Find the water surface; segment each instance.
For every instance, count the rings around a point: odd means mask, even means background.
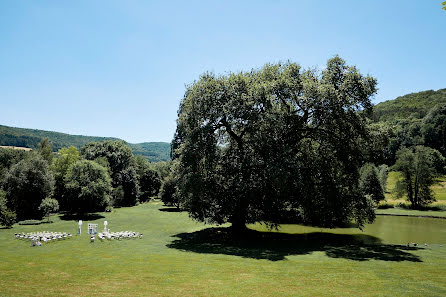
[[[419,217],[389,216],[378,215],[373,224],[366,225],[362,231],[357,228],[337,228],[333,229],[312,227],[307,226],[286,224],[282,225],[278,232],[294,234],[321,232],[325,233],[359,235],[369,235],[378,238],[383,244],[405,244],[414,242],[420,244],[446,244],[446,219],[427,218]],[[267,231],[264,225],[256,224],[250,228],[261,231]]]

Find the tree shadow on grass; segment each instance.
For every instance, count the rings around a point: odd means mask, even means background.
[[[63,220],[72,220],[76,221],[80,220],[87,221],[93,221],[99,219],[106,218],[102,215],[94,213],[90,213],[92,214],[64,214],[60,216],[60,219]]]
[[[423,262],[419,257],[408,252],[421,248],[382,244],[380,239],[372,236],[360,234],[356,235],[350,235],[319,232],[300,234],[292,234],[268,232],[249,230],[240,237],[234,237],[229,228],[209,228],[190,233],[181,233],[173,236],[179,238],[170,243],[167,247],[189,252],[213,254],[223,254],[255,259],[264,259],[274,261],[284,260],[286,256],[311,254],[318,251],[325,252],[330,258],[341,258],[359,261],[365,261],[370,260]]]
[[[159,211],[166,212],[181,212],[185,211],[180,208],[172,207],[165,207],[167,208],[163,208],[159,209]]]

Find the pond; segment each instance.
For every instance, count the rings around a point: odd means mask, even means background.
[[[369,235],[370,237],[377,238],[384,244],[406,244],[409,242],[414,242],[420,244],[442,244],[446,245],[446,219],[427,218],[419,217],[389,216],[378,215],[374,223],[365,226],[362,231],[357,228],[337,228],[333,229],[312,227],[300,225],[292,225],[286,224],[282,225],[278,232],[296,234],[321,232],[325,233],[358,235],[364,238],[369,237],[360,235]],[[257,224],[249,228],[260,231],[267,231],[263,225]]]

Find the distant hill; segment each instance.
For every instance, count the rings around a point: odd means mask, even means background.
[[[397,97],[396,99],[387,101],[377,104],[374,108],[373,117],[375,121],[390,121],[396,119],[400,119],[412,117],[420,119],[424,117],[431,108],[440,103],[446,103],[446,89],[441,89],[436,91],[431,90],[408,94],[403,96]]]
[[[107,140],[118,140],[118,138],[106,137],[99,137],[76,135],[72,135],[63,133],[33,129],[18,128],[0,125],[0,145],[7,146],[25,147],[35,149],[42,138],[46,137],[52,141],[54,151],[56,151],[63,147],[73,146],[80,148],[84,145],[91,142],[101,142]],[[170,152],[170,144],[165,142],[146,142],[144,143],[133,144],[128,143],[134,153],[142,155],[152,162],[163,161],[169,160]]]

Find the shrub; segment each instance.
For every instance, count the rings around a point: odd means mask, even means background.
[[[0,224],[9,228],[10,227],[16,222],[16,213],[10,210],[6,209],[4,210],[2,210],[0,214]]]
[[[41,221],[39,220],[35,220],[29,219],[31,220],[26,220],[18,222],[19,225],[37,225],[41,224]]]
[[[383,203],[379,204],[377,208],[380,209],[385,209],[394,208],[394,205],[390,203]]]

